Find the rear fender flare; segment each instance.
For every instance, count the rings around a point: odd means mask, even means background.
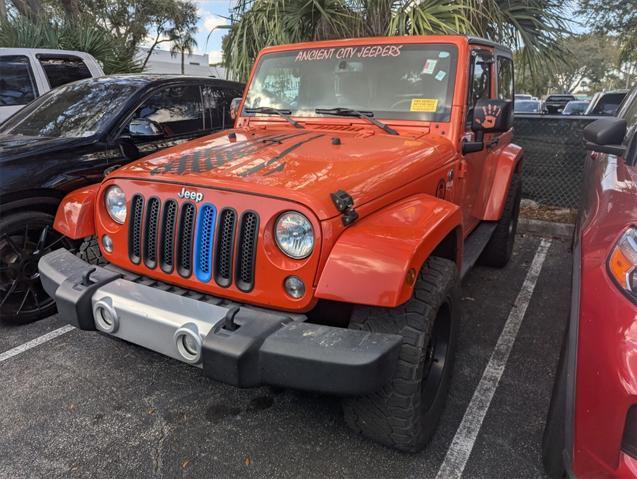
[[[72,239],[82,239],[95,234],[95,225],[94,221],[95,207],[95,201],[101,184],[95,184],[70,192],[64,197],[57,210],[54,222],[54,229],[64,235]]]
[[[498,221],[502,216],[513,174],[521,168],[523,151],[520,146],[513,144],[508,144],[500,153],[496,159],[496,173],[494,177],[482,219],[488,221]]]
[[[405,302],[411,297],[415,278],[425,261],[438,246],[452,234],[455,239],[456,266],[460,269],[462,250],[462,215],[459,207],[453,203],[425,194],[418,194],[398,202],[372,214],[349,227],[338,239],[331,251],[318,281],[315,296],[320,299],[384,307],[395,307]]]

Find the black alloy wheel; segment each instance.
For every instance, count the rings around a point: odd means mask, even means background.
[[[55,301],[47,295],[41,284],[38,263],[42,256],[62,246],[72,251],[73,247],[72,242],[52,229],[53,216],[42,212],[23,212],[0,219],[0,320],[19,323],[31,322],[49,316],[55,312]]]

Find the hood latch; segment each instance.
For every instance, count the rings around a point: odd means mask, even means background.
[[[359,216],[354,207],[354,200],[345,190],[339,190],[330,194],[330,195],[333,202],[338,211],[342,214],[342,221],[344,226],[349,226],[357,220]]]

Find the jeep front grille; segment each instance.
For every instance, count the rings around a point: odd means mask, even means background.
[[[132,199],[129,226],[129,257],[132,263],[139,265],[143,255],[143,264],[150,269],[155,269],[158,265],[164,273],[170,274],[175,271],[184,278],[192,278],[204,283],[214,280],[220,287],[228,287],[234,282],[240,291],[249,292],[254,287],[256,250],[259,227],[259,216],[254,211],[246,211],[239,215],[233,208],[221,208],[209,203],[198,206],[190,202],[184,202],[180,205],[173,199],[162,202],[154,196],[147,200],[137,193]]]
[[[246,292],[250,291],[253,286],[255,251],[258,229],[258,216],[252,211],[242,213],[238,246],[236,284],[239,289]]]
[[[218,239],[215,252],[215,280],[221,287],[228,287],[232,281],[232,260],[234,248],[235,231],[237,214],[234,209],[226,208],[221,211],[219,218],[219,230]]]

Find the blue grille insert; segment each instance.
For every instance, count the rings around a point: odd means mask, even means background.
[[[216,207],[210,203],[206,203],[199,208],[197,219],[194,253],[194,269],[197,279],[203,282],[209,282],[212,275],[212,255],[214,239],[214,234],[217,212]]]

